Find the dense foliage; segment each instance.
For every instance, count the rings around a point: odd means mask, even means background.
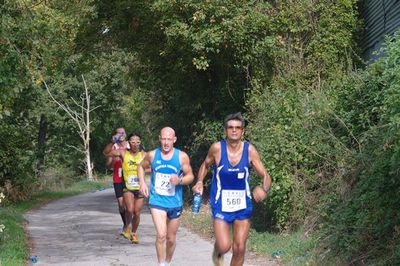
[[[38,171],[37,159],[44,156],[42,146],[37,142],[40,125],[42,123],[42,130],[46,130],[46,117],[51,116],[44,90],[38,86],[37,80],[41,73],[57,73],[62,68],[63,58],[70,55],[73,50],[73,42],[77,29],[89,11],[85,5],[68,1],[51,1],[44,3],[37,3],[37,1],[2,1],[0,8],[1,15],[0,48],[0,85],[1,89],[0,106],[1,149],[0,154],[1,167],[0,180],[0,186],[4,187],[10,195],[8,199],[17,199],[25,196],[31,190],[30,186],[35,183],[35,176]],[[78,7],[83,16],[78,16],[76,11]]]
[[[400,219],[399,212],[400,200],[398,196],[400,191],[399,166],[399,141],[400,111],[399,106],[400,62],[398,56],[400,52],[399,33],[386,42],[386,46],[383,50],[385,56],[365,70],[354,76],[350,76],[341,83],[340,104],[337,105],[337,112],[344,118],[344,122],[351,127],[352,137],[357,139],[357,143],[353,143],[359,151],[356,164],[352,171],[345,174],[346,182],[350,187],[346,188],[338,199],[332,200],[328,214],[323,221],[324,225],[321,230],[322,246],[330,250],[327,254],[327,259],[331,259],[339,254],[343,260],[356,262],[365,261],[377,265],[397,265],[400,261],[400,236],[399,229]],[[338,136],[346,137],[343,131]]]
[[[105,171],[104,160],[101,151],[116,127],[124,126],[129,131],[142,133],[146,149],[156,147],[159,128],[169,124],[177,130],[178,146],[189,153],[196,171],[211,143],[222,138],[222,119],[228,113],[242,111],[249,122],[245,136],[256,146],[273,179],[273,186],[267,201],[255,206],[255,230],[288,231],[302,228],[321,240],[319,252],[325,255],[316,260],[327,260],[338,254],[345,263],[373,262],[379,252],[387,254],[384,258],[387,264],[399,259],[399,216],[397,210],[399,148],[398,144],[399,114],[398,42],[391,40],[382,60],[362,70],[355,67],[359,65],[356,35],[361,21],[357,16],[357,0],[319,1],[172,1],[122,1],[96,0],[74,1],[6,1],[1,5],[0,52],[0,147],[0,186],[10,201],[25,198],[43,183],[62,175],[81,175],[83,155],[74,149],[82,144],[73,122],[51,102],[43,86],[45,80],[56,97],[72,105],[82,93],[81,75],[85,76],[91,96],[92,106],[98,107],[92,116],[91,149],[96,172]],[[253,186],[261,181],[254,175]]]

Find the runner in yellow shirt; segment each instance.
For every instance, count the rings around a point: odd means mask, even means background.
[[[126,208],[126,215],[125,217],[127,226],[124,228],[123,235],[126,238],[131,240],[133,244],[138,244],[139,242],[137,235],[137,228],[139,227],[141,210],[144,202],[144,197],[139,190],[139,181],[137,173],[137,167],[146,154],[141,148],[141,139],[140,135],[136,133],[131,133],[128,138],[130,149],[126,150],[114,150],[108,153],[107,156],[120,157],[122,160],[122,169],[125,186],[123,190],[123,197]]]

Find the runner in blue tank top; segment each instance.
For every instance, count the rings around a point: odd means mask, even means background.
[[[252,200],[250,188],[250,181],[249,176],[251,168],[249,162],[248,153],[249,143],[244,142],[242,155],[240,161],[235,165],[233,165],[229,162],[227,153],[226,140],[220,141],[221,151],[221,156],[220,163],[212,168],[214,173],[211,186],[210,197],[210,203],[213,213],[213,217],[226,221],[227,223],[231,223],[237,219],[241,220],[250,218],[252,213]]]
[[[230,265],[243,265],[247,239],[250,227],[250,219],[252,215],[252,195],[256,202],[262,201],[266,197],[271,185],[271,179],[263,164],[257,151],[254,146],[242,140],[244,130],[245,122],[240,113],[235,113],[227,116],[224,121],[226,139],[212,144],[204,161],[200,167],[198,174],[198,180],[196,184],[193,188],[193,191],[202,193],[203,189],[203,181],[207,174],[209,166],[213,166],[213,175],[210,193],[210,203],[214,220],[213,224],[215,236],[215,242],[212,257],[214,265],[223,265],[223,256],[232,248],[233,254]],[[250,187],[250,174],[252,168],[257,174],[263,178],[263,186],[256,186],[251,194]],[[229,226],[232,225],[233,231],[233,244],[230,236]]]
[[[156,248],[158,260],[160,266],[168,266],[172,259],[176,244],[176,236],[180,221],[183,203],[182,194],[182,185],[186,185],[191,184],[194,178],[188,155],[184,152],[173,147],[177,139],[175,135],[175,131],[170,127],[166,127],[161,130],[159,137],[161,147],[147,153],[147,154],[138,167],[138,174],[140,185],[140,191],[146,197],[150,196],[149,205],[157,234],[156,239]],[[145,171],[143,170],[151,166],[152,172],[150,190],[145,182]]]

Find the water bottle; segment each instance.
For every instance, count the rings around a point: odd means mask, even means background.
[[[38,260],[37,256],[30,256],[29,259],[30,260],[32,264],[36,264],[38,261]]]
[[[201,206],[202,200],[202,194],[200,193],[195,193],[194,196],[193,202],[192,211],[194,214],[198,214]]]
[[[120,142],[120,141],[122,137],[122,136],[126,135],[123,133],[118,133],[118,134],[114,136],[114,143],[116,143]]]

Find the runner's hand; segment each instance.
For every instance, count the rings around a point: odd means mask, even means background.
[[[116,135],[113,135],[111,139],[112,143],[117,143],[119,140],[119,136],[120,138],[119,134],[114,134]]]
[[[171,174],[170,181],[170,183],[176,186],[179,185],[180,181],[179,177],[177,177],[179,176],[175,174]]]
[[[203,183],[202,181],[198,181],[195,185],[194,187],[193,185],[192,191],[195,193],[201,193],[202,195],[203,189]]]
[[[143,183],[141,183],[140,186],[140,190],[141,194],[145,196],[146,197],[150,196],[149,195],[149,192],[147,184]]]
[[[256,186],[253,190],[253,197],[256,202],[259,202],[265,199],[267,195],[267,194],[261,186]]]
[[[115,143],[121,142],[125,140],[125,134],[123,133],[119,133],[115,134],[112,138],[112,142]]]

